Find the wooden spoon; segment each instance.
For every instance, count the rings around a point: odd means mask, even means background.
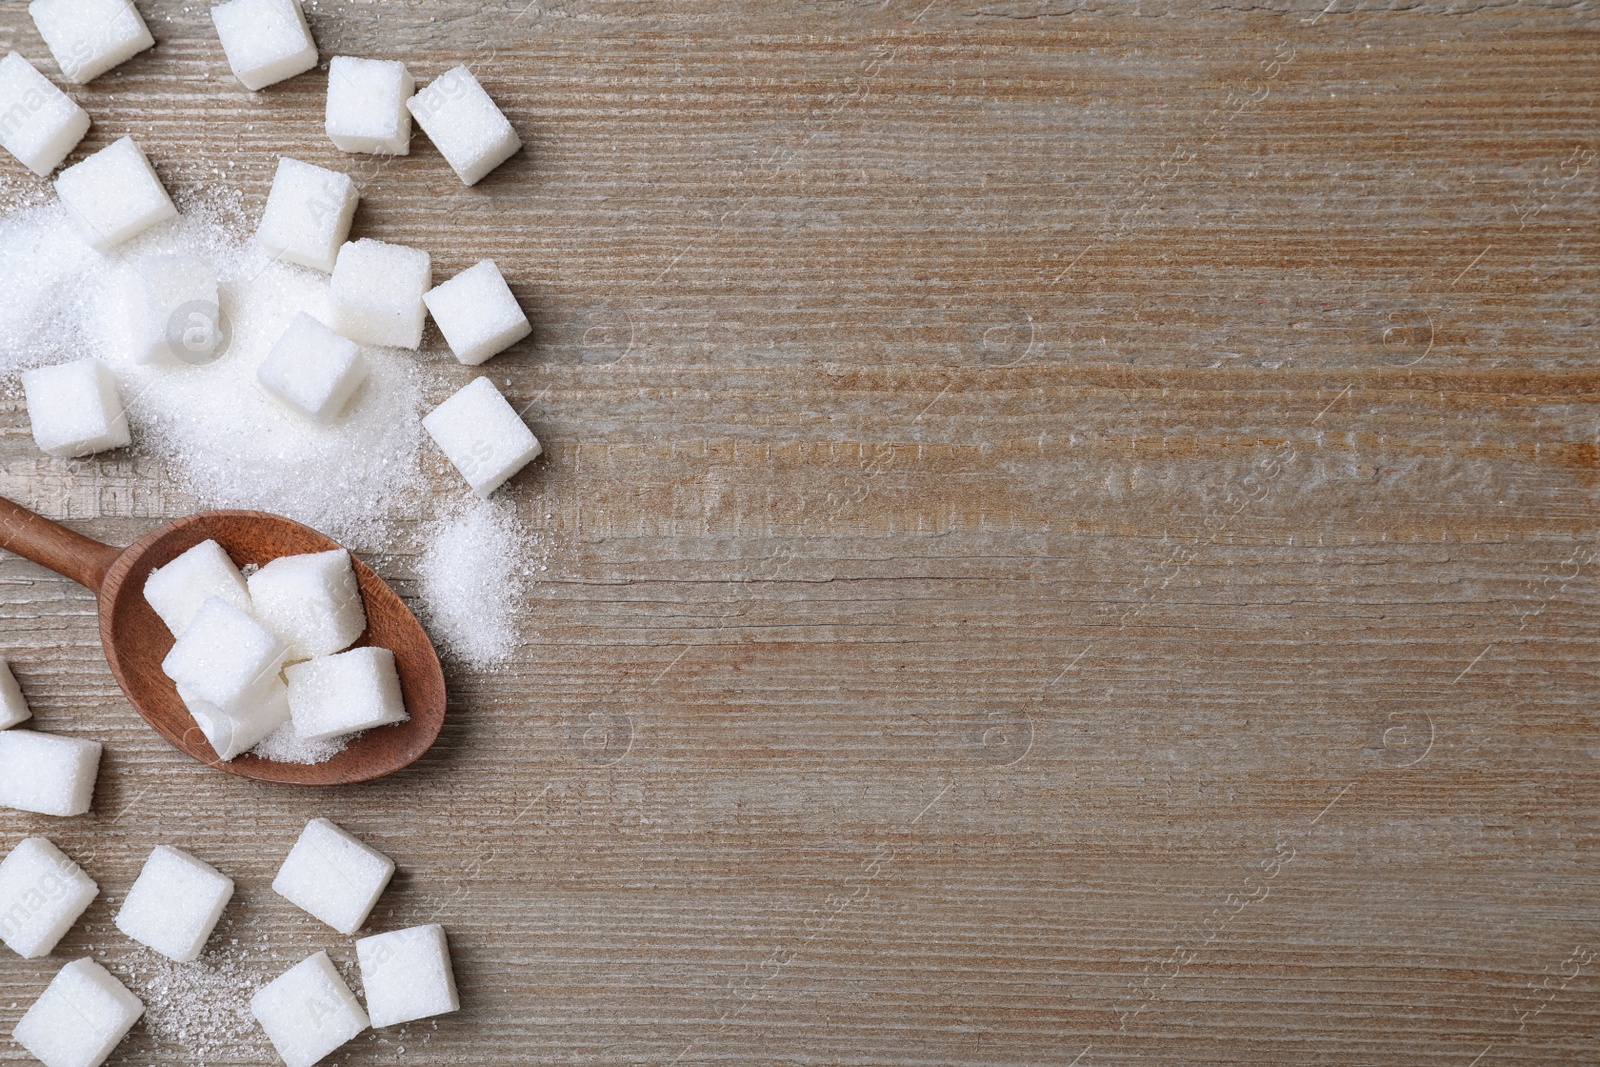
[[[0,498],[0,545],[96,591],[101,640],[113,674],[136,710],[175,747],[207,765],[247,778],[299,785],[335,785],[371,780],[409,765],[429,749],[442,729],[447,697],[438,655],[421,625],[395,592],[367,565],[352,556],[369,626],[355,644],[380,646],[393,651],[409,722],[369,730],[331,760],[312,765],[272,762],[247,753],[225,762],[219,759],[160,666],[175,639],[142,595],[148,573],[204,540],[215,539],[238,566],[266,563],[280,556],[331,550],[342,546],[315,530],[282,517],[255,511],[214,511],[192,515],[161,527],[124,550],[105,545],[38,515],[5,498]]]

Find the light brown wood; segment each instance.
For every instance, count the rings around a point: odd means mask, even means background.
[[[24,557],[49,568],[97,593],[103,585],[107,574],[122,551],[100,543],[38,515],[8,499],[0,498],[0,548]]]
[[[438,743],[410,769],[355,789],[302,791],[218,775],[173,751],[128,709],[101,661],[90,598],[35,565],[0,561],[0,632],[43,727],[107,742],[93,813],[67,822],[0,812],[0,837],[48,833],[106,888],[46,966],[0,955],[0,1034],[8,1031],[60,961],[90,952],[146,991],[155,967],[109,924],[151,846],[172,842],[225,869],[240,885],[217,946],[256,953],[240,969],[263,981],[319,948],[348,963],[351,946],[270,893],[275,869],[307,818],[330,816],[399,861],[370,929],[439,921],[449,930],[465,1007],[456,1016],[359,1038],[334,1063],[669,1065],[1563,1067],[1600,1062],[1600,786],[1595,304],[1600,288],[1596,16],[1589,4],[1355,0],[1190,4],[1022,0],[831,3],[311,2],[321,53],[404,58],[421,82],[469,61],[528,145],[476,188],[463,189],[425,138],[384,166],[337,153],[322,134],[323,72],[251,95],[231,83],[203,5],[143,0],[158,47],[75,94],[97,121],[79,155],[134,132],[180,199],[220,185],[253,223],[280,152],[358,176],[356,234],[426,247],[440,279],[492,255],[537,323],[535,337],[485,364],[549,450],[504,490],[542,549],[518,655],[494,673],[445,660],[451,711]],[[18,393],[7,394],[0,492],[112,544],[199,508],[162,456],[109,454],[69,471],[33,450]],[[415,605],[423,530],[466,497],[459,477],[430,452],[428,503],[358,550]],[[152,1018],[136,1028],[114,1065],[195,1062]],[[19,2],[0,7],[0,43],[43,54]],[[479,372],[424,355],[439,400]],[[273,1063],[259,1042],[210,1063]],[[7,168],[17,198],[39,186]]]
[[[238,566],[260,566],[283,556],[331,550],[342,546],[317,531],[279,516],[250,511],[214,511],[188,516],[163,526],[122,550],[95,542],[0,497],[0,546],[52,569],[96,592],[101,638],[111,672],[132,705],[173,746],[206,765],[246,778],[300,786],[344,785],[368,781],[407,767],[427,751],[442,729],[447,704],[442,671],[433,643],[408,607],[368,565],[351,555],[368,623],[352,647],[374,645],[393,651],[409,721],[365,732],[331,760],[311,765],[273,762],[248,753],[229,760],[220,760],[161,666],[175,639],[142,594],[150,573],[205,540],[215,540]]]

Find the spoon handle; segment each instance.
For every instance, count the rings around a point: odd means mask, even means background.
[[[8,499],[0,497],[0,547],[29,559],[98,592],[112,564],[121,554],[122,550],[96,541],[40,516]]]

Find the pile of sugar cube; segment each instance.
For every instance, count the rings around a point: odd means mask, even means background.
[[[327,742],[407,719],[393,651],[373,646],[350,648],[367,626],[360,587],[348,551],[341,549],[280,557],[245,576],[217,541],[206,539],[150,573],[143,588],[146,600],[177,639],[161,666],[220,760],[230,760],[285,728],[296,742]]]
[[[316,432],[338,420],[369,374],[362,345],[418,350],[429,314],[460,363],[475,367],[531,334],[531,325],[493,259],[485,259],[435,287],[427,251],[372,239],[347,240],[360,195],[344,173],[281,157],[255,237],[273,258],[328,275],[329,323],[301,313],[275,341],[255,376],[261,390]],[[515,130],[466,65],[447,70],[419,92],[404,62],[340,56],[330,61],[324,129],[335,146],[346,153],[408,155],[414,118],[465,185],[477,183],[522,147]],[[221,356],[222,319],[217,271],[198,258],[149,255],[129,259],[134,279],[126,328],[140,362],[201,365]],[[87,245],[110,257],[137,235],[178,216],[177,210],[141,147],[129,136],[60,171],[54,187]],[[112,371],[91,359],[27,370],[22,377],[33,437],[43,451],[66,459],[130,445],[132,438],[118,381]],[[427,414],[422,425],[476,494],[486,497],[543,451],[536,437],[489,377],[479,377]],[[89,114],[14,51],[0,61],[0,145],[40,177],[49,177],[89,129]],[[64,77],[81,85],[155,44],[132,0],[33,0],[28,9]],[[230,0],[211,10],[232,73],[253,91],[314,68],[320,57],[298,0]]]
[[[436,923],[360,937],[354,944],[365,1000],[364,1008],[323,950],[316,953],[256,991],[250,1009],[288,1067],[309,1067],[369,1028],[390,1027],[460,1009],[445,930]],[[100,1067],[145,1011],[143,1003],[103,966],[86,957],[65,964],[15,1027],[13,1037],[47,1067]],[[234,881],[210,864],[176,847],[161,844],[151,852],[113,921],[121,933],[178,964],[197,961],[234,893]],[[397,867],[391,859],[325,818],[307,824],[271,883],[274,892],[343,935],[352,936],[362,927]],[[0,941],[25,960],[46,957],[100,893],[98,884],[46,837],[26,837],[0,861]]]
[[[246,575],[215,541],[207,540],[150,573],[143,593],[176,639],[162,666],[221,761],[285,735],[296,743],[333,742],[406,718],[392,652],[355,644],[367,626],[353,561],[344,550],[280,557]],[[260,390],[313,436],[336,425],[369,378],[364,346],[419,350],[429,315],[459,363],[476,367],[531,334],[531,325],[494,260],[486,259],[436,286],[427,251],[375,240],[348,240],[360,194],[347,174],[282,156],[254,237],[272,258],[327,276],[328,322],[302,312],[273,340],[254,377]],[[179,214],[140,144],[125,136],[56,174],[54,188],[85,245],[133,267],[123,327],[139,363],[202,366],[222,356],[224,291],[214,265],[194,256],[125,254],[127,243]],[[364,1031],[454,1011],[459,1005],[444,931],[432,924],[356,940],[365,1007],[321,951],[257,991],[250,1008],[286,1064],[309,1067]],[[446,70],[420,91],[403,62],[337,55],[330,61],[324,132],[341,152],[408,155],[414,119],[464,184],[473,186],[521,148],[515,129],[465,65]],[[139,1000],[103,966],[84,958],[63,966],[16,1028],[14,1037],[48,1067],[100,1067],[145,1010]],[[98,742],[16,728],[31,715],[10,666],[0,658],[0,806],[56,816],[82,815],[91,804],[102,748]],[[233,894],[233,880],[185,851],[163,844],[151,854],[115,920],[121,932],[178,963],[196,961]],[[22,381],[33,437],[43,451],[65,459],[128,446],[133,438],[119,380],[105,364],[82,358],[23,372]],[[308,824],[272,883],[276,892],[344,935],[359,931],[394,871],[394,862],[325,819]],[[99,892],[96,882],[46,838],[29,836],[0,861],[0,941],[26,959],[48,955]],[[481,375],[422,418],[423,427],[476,494],[485,498],[543,452],[536,437],[489,377]],[[0,57],[0,146],[41,179],[56,173],[90,128],[90,114],[18,52]],[[83,85],[155,44],[133,0],[31,0],[29,11],[64,80]],[[299,0],[228,0],[210,11],[227,62],[241,85],[254,92],[318,66],[319,53]]]
[[[316,745],[331,754],[363,731],[408,720],[393,651],[375,646],[350,647],[366,631],[367,621],[359,584],[349,552],[343,549],[278,557],[245,576],[219,543],[206,539],[149,573],[143,590],[147,603],[177,639],[161,665],[193,719],[222,762],[269,742],[294,751]],[[19,686],[5,659],[0,663],[0,806],[59,817],[82,814],[90,808],[102,748],[98,742],[11,728],[32,717]]]
[[[288,730],[303,740],[326,740],[406,718],[392,652],[375,647],[347,648],[367,627],[350,555],[342,549],[277,558],[245,577],[216,541],[204,541],[152,572],[145,585],[146,601],[179,637],[163,666],[221,760],[232,758],[275,731]],[[363,938],[355,943],[366,999],[365,1010],[321,951],[259,990],[250,1007],[282,1059],[293,1067],[309,1067],[369,1027],[387,1027],[459,1008],[443,929],[432,924]],[[141,1015],[144,1005],[101,965],[86,958],[65,965],[14,1030],[15,1039],[49,1067],[99,1067]],[[14,728],[32,717],[9,663],[0,658],[0,806],[54,816],[83,815],[91,804],[102,748],[98,742]],[[233,880],[180,849],[164,845],[153,851],[115,919],[119,931],[179,964],[197,960],[233,893]],[[324,818],[309,823],[272,882],[274,891],[342,934],[360,930],[396,868],[393,861]],[[48,955],[98,894],[98,885],[48,839],[31,836],[0,861],[0,941],[27,960]]]

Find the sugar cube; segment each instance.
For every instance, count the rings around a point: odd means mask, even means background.
[[[347,237],[359,199],[354,183],[347,175],[281,156],[257,233],[257,241],[275,257],[327,273],[333,270],[340,247]]]
[[[368,1017],[324,951],[319,951],[259,990],[251,1000],[251,1010],[280,1056],[289,1067],[310,1067],[352,1039],[369,1026]]]
[[[334,332],[305,312],[299,312],[276,342],[257,370],[257,384],[273,398],[292,410],[316,423],[325,425],[333,421],[367,377],[369,369],[356,344]]]
[[[474,185],[518,150],[522,144],[510,123],[466,66],[462,65],[449,70],[409,99],[405,104],[445,159],[467,186]]]
[[[12,1036],[47,1067],[100,1067],[144,1012],[143,1004],[105,968],[87,957],[65,965],[23,1017]]]
[[[524,466],[542,453],[542,446],[488,377],[479,377],[443,402],[423,419],[422,425],[479,496],[486,497]]]
[[[287,652],[285,644],[252,616],[218,597],[208,597],[163,661],[161,669],[191,696],[231,714],[243,714],[262,699],[263,694],[277,678]]]
[[[291,712],[297,733],[306,740],[321,740],[407,720],[408,716],[405,710],[393,653],[388,649],[366,646],[309,660],[286,668]]]
[[[416,349],[420,346],[426,314],[423,296],[431,285],[431,259],[426,251],[369,239],[347,242],[339,249],[331,280],[336,330],[356,342]]]
[[[494,261],[487,258],[424,294],[424,302],[458,361],[466,365],[478,365],[531,333],[532,327]]]
[[[84,240],[98,251],[108,254],[112,249],[158,223],[176,217],[177,211],[142,149],[129,137],[124,137],[59,173],[54,185]]]
[[[247,579],[257,618],[287,644],[289,663],[331,655],[349,647],[367,627],[362,596],[349,553],[342,548],[324,552],[287,556],[272,560]]]
[[[441,925],[431,924],[372,936],[356,941],[356,948],[371,1026],[380,1028],[456,1011],[460,1007],[445,933]]]
[[[398,155],[409,154],[412,117],[405,104],[415,91],[414,79],[402,62],[338,56],[331,59],[325,113],[325,130],[338,149],[345,152]]]
[[[309,821],[271,885],[275,892],[342,934],[352,935],[362,926],[396,869],[393,861],[328,820],[319,818]]]
[[[65,77],[82,85],[155,44],[154,40],[132,0],[33,0],[27,7],[39,32]]]
[[[108,369],[90,358],[22,372],[22,380],[33,437],[40,450],[57,457],[69,458],[126,446],[131,442],[126,414],[115,378]]]
[[[229,64],[238,80],[249,90],[259,90],[316,66],[318,53],[299,0],[231,0],[211,9],[212,17]]]
[[[248,691],[226,708],[204,699],[186,685],[177,685],[179,696],[220,760],[230,760],[247,751],[291,720],[286,684],[275,676]]]
[[[116,927],[129,937],[178,963],[197,960],[234,891],[233,880],[186,852],[167,845],[158,845],[148,858],[115,919]]]
[[[0,145],[39,177],[47,177],[75,147],[89,128],[90,118],[84,110],[40,73],[20,53],[10,52],[0,62]]]
[[[131,261],[125,298],[126,326],[131,361],[140,364],[169,364],[177,362],[195,366],[206,364],[221,355],[225,340],[219,302],[217,273],[213,265],[202,259],[182,254],[150,253]]]
[[[31,718],[31,712],[8,661],[0,657],[0,730],[7,729]]]
[[[80,816],[89,810],[102,749],[100,742],[19,729],[0,731],[0,806],[54,816]]]
[[[246,579],[224,549],[213,539],[208,539],[189,548],[166,564],[151,571],[145,582],[143,595],[174,636],[183,634],[208,598],[217,597],[244,612],[252,610]]]
[[[38,958],[49,954],[98,894],[98,885],[51,842],[41,836],[23,839],[0,863],[0,940],[24,959]]]

